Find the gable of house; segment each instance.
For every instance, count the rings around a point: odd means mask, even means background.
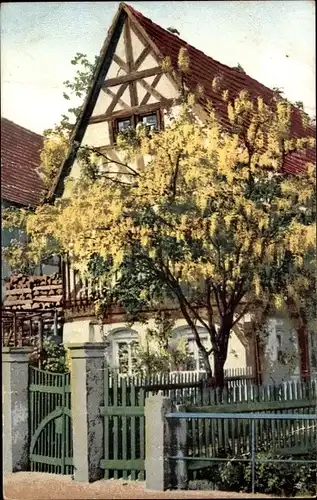
[[[72,139],[73,146],[62,166],[50,193],[48,199],[53,199],[62,195],[64,190],[64,179],[70,174],[79,146],[84,144],[95,147],[109,147],[115,143],[116,119],[128,117],[135,121],[135,114],[140,115],[157,111],[172,105],[172,101],[179,96],[180,87],[177,72],[179,51],[182,47],[187,49],[190,61],[190,71],[183,76],[183,82],[188,89],[195,90],[200,85],[204,90],[204,96],[199,102],[202,109],[206,107],[206,103],[211,100],[216,110],[219,119],[225,128],[227,121],[227,105],[214,90],[212,81],[216,78],[221,89],[229,91],[229,98],[235,98],[241,90],[247,90],[253,99],[260,95],[267,104],[272,103],[275,96],[274,92],[240,70],[225,65],[208,56],[185,41],[156,24],[128,5],[121,3],[100,54],[100,60],[95,72],[92,85],[75,128]],[[302,172],[306,167],[306,162],[315,162],[315,150],[305,153],[288,155],[284,170],[289,173]],[[304,129],[300,112],[297,108],[293,107],[291,130],[294,137],[301,137],[309,134],[315,136],[315,128]],[[172,68],[170,72],[162,70],[161,64],[166,58],[170,59]]]

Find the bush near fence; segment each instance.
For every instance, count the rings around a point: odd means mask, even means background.
[[[258,463],[255,467],[255,492],[288,497],[293,496],[316,496],[317,492],[317,463],[300,463],[294,462],[292,456],[274,455],[267,453],[259,453],[256,457],[268,460],[274,457],[276,459],[285,459],[285,463]],[[227,462],[215,463],[207,468],[203,468],[195,474],[195,480],[191,476],[188,485],[190,489],[213,489],[225,491],[242,491],[248,493],[252,491],[251,472],[251,467],[250,463],[233,462],[229,458]],[[316,460],[316,453],[295,457],[299,460]],[[246,453],[245,458],[250,458],[250,454]]]

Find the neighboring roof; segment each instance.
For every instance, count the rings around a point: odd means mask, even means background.
[[[156,24],[128,5],[121,3],[115,18],[108,32],[108,36],[100,53],[100,60],[95,72],[93,84],[88,94],[74,131],[72,141],[78,145],[74,145],[62,166],[50,194],[53,198],[61,195],[63,190],[63,179],[69,175],[72,164],[76,156],[78,146],[82,139],[98,95],[109,67],[120,33],[124,20],[127,15],[141,32],[157,55],[161,60],[170,56],[173,69],[177,72],[178,53],[183,46],[187,49],[190,62],[190,70],[184,77],[184,82],[190,90],[195,90],[199,83],[204,89],[205,97],[201,104],[211,99],[219,117],[225,127],[227,120],[227,105],[212,88],[212,82],[216,76],[220,79],[221,89],[229,91],[229,98],[237,96],[241,90],[247,90],[253,99],[260,95],[266,103],[271,103],[275,92],[239,70],[225,65],[208,56],[185,41]],[[289,156],[284,170],[289,173],[298,173],[304,170],[307,162],[314,162],[316,157],[315,150],[308,153],[294,154]],[[301,113],[297,108],[293,107],[292,126],[292,133],[295,138],[310,135],[316,136],[315,126],[305,130],[302,124]]]
[[[43,137],[5,118],[1,117],[1,198],[8,202],[24,206],[34,207],[39,204],[42,198],[44,190],[44,185],[39,175],[38,170],[40,166],[40,153],[43,146]]]

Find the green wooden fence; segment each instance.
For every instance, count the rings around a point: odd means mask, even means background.
[[[199,413],[250,413],[303,414],[317,414],[317,381],[307,383],[293,382],[278,386],[254,387],[247,389],[240,400],[236,395],[235,402],[228,403],[227,395],[217,397],[217,390],[204,395],[207,402],[204,406],[194,405],[187,405],[185,411]],[[192,419],[188,425],[188,451],[193,456],[240,456],[249,452],[250,421],[245,420],[216,419],[212,420]],[[312,453],[315,449],[317,438],[317,425],[308,421],[281,420],[257,420],[255,430],[255,446],[258,451],[291,454],[299,454]],[[201,467],[201,463],[195,462],[195,467]]]
[[[144,416],[145,390],[132,383],[125,378],[120,377],[115,373],[112,374],[109,370],[105,370],[104,385],[104,405],[101,409],[101,413],[104,417],[104,458],[101,462],[100,466],[105,470],[105,479],[112,477],[117,480],[120,477],[127,479],[129,475],[132,480],[139,479],[144,480],[145,440],[145,421]]]
[[[317,382],[303,383],[294,382],[278,386],[257,387],[247,383],[239,384],[222,392],[215,390],[206,389],[196,374],[181,374],[177,377],[157,376],[147,379],[132,377],[119,377],[117,373],[106,368],[104,380],[104,404],[100,411],[104,418],[104,457],[100,465],[105,470],[104,478],[127,478],[144,480],[145,474],[144,466],[145,456],[145,429],[144,406],[147,397],[160,391],[177,403],[186,406],[186,411],[197,412],[237,412],[314,413],[316,409]],[[245,421],[222,421],[218,420],[210,421],[191,420],[188,432],[188,445],[192,456],[200,456],[210,452],[214,457],[224,452],[242,453],[247,449],[249,441],[249,423]],[[266,449],[269,444],[290,447],[295,453],[296,443],[312,443],[317,436],[315,427],[307,427],[308,423],[280,422],[269,423],[259,420],[256,432],[256,442],[259,449]]]
[[[295,402],[289,401],[284,402],[284,408],[274,402],[260,404],[248,410],[247,405],[242,409],[236,410],[235,406],[199,407],[193,407],[187,410],[191,411],[195,408],[195,412],[202,414],[207,413],[219,414],[230,413],[233,409],[240,413],[248,413],[279,414],[298,413],[299,421],[289,420],[256,420],[255,425],[255,447],[257,451],[291,455],[308,454],[316,451],[317,429],[316,423],[300,419],[300,414],[316,414],[316,399],[311,401],[299,400]],[[250,422],[246,420],[220,419],[207,420],[198,418],[188,421],[187,438],[188,452],[190,456],[209,457],[231,457],[241,456],[249,452],[250,442]],[[202,465],[195,461],[194,466],[201,469]]]
[[[29,379],[29,388],[30,440],[29,452],[30,468],[31,471],[45,472],[59,474],[73,474],[73,456],[72,435],[71,412],[71,396],[70,373],[58,374],[40,370],[30,366]]]

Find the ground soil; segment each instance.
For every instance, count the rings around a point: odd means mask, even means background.
[[[21,472],[12,474],[4,474],[4,496],[5,500],[59,500],[63,499],[74,500],[143,499],[175,499],[196,498],[217,499],[228,498],[270,498],[269,495],[237,493],[214,491],[173,491],[159,492],[146,490],[144,482],[132,482],[121,480],[103,480],[92,483],[77,483],[72,480],[70,476],[64,476],[42,473]]]

